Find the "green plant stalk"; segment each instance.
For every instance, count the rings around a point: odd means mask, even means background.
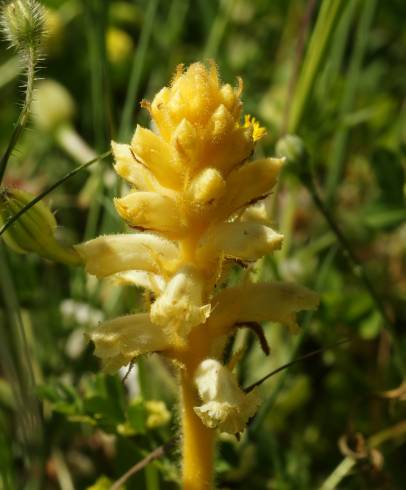
[[[217,56],[218,50],[230,17],[230,15],[235,3],[235,0],[227,0],[226,4],[222,12],[220,6],[220,11],[217,15],[212,25],[203,53],[203,59],[213,58],[214,60]]]
[[[174,0],[171,5],[170,11],[168,17],[168,31],[167,40],[170,47],[175,46],[179,42],[179,38],[185,25],[184,20],[186,15],[189,8],[189,0]]]
[[[42,452],[42,427],[39,406],[35,391],[35,384],[30,352],[27,341],[25,332],[20,313],[20,308],[12,276],[10,272],[4,248],[0,243],[0,289],[4,301],[6,322],[0,328],[2,348],[8,346],[7,356],[1,358],[2,364],[6,372],[11,375],[11,383],[15,398],[20,431],[26,451],[26,455],[32,467],[32,474],[36,474],[34,490],[38,490],[41,484]],[[7,322],[9,326],[9,331],[5,326]]]
[[[27,53],[27,81],[25,95],[25,100],[17,122],[6,149],[0,161],[0,184],[1,186],[9,159],[20,137],[22,132],[26,125],[28,118],[33,98],[33,92],[35,77],[35,68],[37,56],[33,47],[29,47]]]
[[[63,176],[63,177],[50,186],[32,200],[26,205],[17,213],[8,219],[0,229],[0,236],[21,216],[26,212],[33,206],[58,187],[72,177],[82,170],[88,167],[97,161],[102,160],[106,158],[111,155],[111,151],[108,151],[86,163],[77,167]]]
[[[92,115],[93,125],[95,132],[95,146],[97,151],[101,150],[109,139],[106,124],[108,112],[107,108],[108,100],[108,85],[105,67],[107,67],[105,51],[105,41],[106,13],[105,9],[97,0],[90,2],[85,2],[87,17],[87,24],[89,52],[89,62],[91,69],[91,87]],[[96,198],[91,201],[89,212],[87,218],[84,235],[85,239],[92,238],[96,233],[102,209],[100,197],[104,191],[102,167],[95,170],[93,179],[96,181],[95,190],[95,194]]]
[[[304,113],[311,96],[315,81],[317,76],[330,39],[342,10],[343,0],[324,0],[321,7],[316,23],[315,29],[313,31],[295,92],[288,120],[288,132],[292,134],[296,133],[300,125]]]
[[[334,490],[349,473],[356,464],[357,460],[349,456],[346,456],[324,482],[321,486],[319,490]],[[367,446],[370,450],[378,447],[383,443],[392,439],[403,437],[406,433],[406,421],[402,421],[397,424],[381,431],[369,437],[367,441]]]
[[[354,49],[352,55],[346,81],[344,93],[340,109],[339,120],[342,121],[351,110],[353,106],[362,65],[367,46],[368,36],[377,4],[377,0],[364,0],[363,8],[356,34],[356,40]],[[336,191],[343,169],[345,154],[349,133],[349,128],[340,126],[336,134],[333,144],[330,161],[328,163],[328,172],[326,186],[326,203],[330,206],[333,202]]]
[[[332,85],[336,80],[342,68],[345,54],[345,50],[347,46],[355,13],[359,6],[359,0],[353,0],[347,4],[341,16],[331,42],[331,46],[325,68],[321,77],[321,81],[318,94],[321,99],[329,97],[329,92],[332,88]]]
[[[151,37],[155,17],[159,1],[160,0],[150,0],[148,3],[148,7],[146,12],[144,24],[141,32],[139,44],[135,53],[128,87],[122,116],[119,128],[119,136],[120,140],[124,140],[129,137],[132,125],[133,113],[142,75],[145,60]]]

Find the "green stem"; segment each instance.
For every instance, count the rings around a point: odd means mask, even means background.
[[[106,59],[105,38],[106,34],[107,16],[106,8],[97,0],[84,2],[87,21],[88,45],[88,50],[91,78],[91,92],[92,104],[91,104],[96,150],[100,151],[110,139],[107,124],[108,119],[109,91],[106,69],[107,65]],[[84,235],[85,239],[93,237],[96,233],[102,210],[101,201],[101,197],[104,191],[102,168],[99,167],[94,170],[93,178],[95,182],[95,194],[96,198],[91,201],[86,223]]]
[[[27,83],[24,104],[5,152],[1,158],[0,163],[0,185],[1,185],[11,153],[15,147],[27,122],[33,98],[33,90],[35,78],[35,67],[37,56],[35,49],[32,47],[28,49],[27,56]]]
[[[4,316],[6,321],[0,324],[1,347],[0,351],[6,350],[6,356],[1,356],[1,363],[6,373],[11,376],[9,380],[14,394],[17,409],[16,418],[19,422],[19,434],[25,447],[26,455],[31,464],[32,475],[36,474],[38,484],[34,488],[39,489],[41,478],[41,466],[40,462],[42,449],[42,426],[39,405],[35,391],[35,381],[31,358],[31,354],[20,312],[20,307],[12,275],[8,263],[4,247],[0,244],[0,289],[4,303]]]
[[[363,60],[366,50],[369,32],[377,3],[377,0],[368,0],[364,2],[364,6],[357,31],[355,45],[346,79],[346,84],[340,110],[339,121],[343,120],[346,114],[350,112],[353,106],[356,93]],[[326,199],[327,204],[331,205],[335,195],[336,189],[343,171],[343,166],[345,159],[345,152],[348,140],[348,128],[344,127],[339,128],[335,137],[331,154],[331,158],[328,164],[328,169]]]
[[[343,0],[324,0],[321,7],[314,30],[312,34],[302,70],[297,85],[288,121],[288,132],[292,134],[296,133],[300,124],[308,103],[309,103],[315,80],[319,72],[320,66],[327,48],[330,39],[342,8]]]
[[[215,59],[217,56],[218,50],[230,17],[230,15],[235,3],[235,0],[227,0],[223,11],[220,11],[217,15],[212,26],[203,54],[203,59],[205,60],[209,58]]]
[[[136,99],[140,84],[143,67],[151,37],[154,21],[159,0],[149,0],[144,23],[141,33],[139,44],[134,57],[132,69],[121,121],[119,129],[119,139],[126,139],[129,135],[132,123],[133,113]]]

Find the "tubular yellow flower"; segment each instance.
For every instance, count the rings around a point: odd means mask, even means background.
[[[186,70],[180,65],[170,85],[163,88],[151,102],[143,101],[153,120],[156,132],[137,126],[130,145],[112,143],[116,172],[131,185],[130,193],[115,200],[116,211],[136,232],[97,238],[76,247],[89,272],[99,277],[111,276],[122,283],[144,287],[152,291],[155,298],[148,313],[119,318],[101,325],[91,336],[106,369],[113,370],[143,353],[158,352],[174,361],[180,369],[183,437],[183,489],[188,490],[208,490],[212,488],[213,457],[215,429],[240,433],[259,405],[256,392],[245,394],[238,386],[229,368],[221,365],[222,345],[236,323],[275,321],[296,329],[296,311],[317,307],[318,296],[304,288],[281,284],[247,284],[215,293],[215,287],[229,259],[253,261],[281,247],[283,236],[272,229],[267,197],[275,185],[284,159],[266,158],[250,161],[256,142],[265,135],[265,130],[249,115],[241,123],[241,104],[242,81],[235,87],[220,83],[216,66],[194,63]]]
[[[165,350],[169,345],[169,340],[161,328],[150,321],[148,314],[137,314],[120,317],[103,323],[94,331],[90,335],[91,340],[95,343],[95,354],[103,359],[103,367],[106,372],[114,372],[122,366],[127,364],[133,359],[142,354]]]
[[[229,369],[218,361],[214,359],[206,359],[199,366],[196,371],[195,378],[195,383],[200,397],[204,403],[198,407],[194,407],[195,412],[206,426],[212,428],[217,428],[224,432],[235,434],[243,431],[247,422],[255,413],[259,404],[259,397],[254,389],[246,395],[238,386],[237,381]]]

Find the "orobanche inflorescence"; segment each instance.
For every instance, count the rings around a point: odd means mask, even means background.
[[[152,117],[152,130],[137,126],[130,145],[112,142],[116,172],[131,185],[131,192],[115,200],[115,208],[132,229],[129,233],[98,237],[76,247],[90,273],[100,277],[112,276],[123,282],[152,290],[154,300],[149,311],[113,319],[104,323],[91,333],[96,355],[102,359],[106,371],[114,371],[143,353],[157,352],[175,361],[180,370],[182,383],[188,385],[187,394],[182,393],[185,405],[192,399],[194,422],[233,433],[242,432],[249,417],[253,416],[259,403],[256,391],[245,393],[238,385],[230,366],[223,365],[222,358],[227,337],[235,331],[236,326],[257,324],[263,321],[281,322],[292,328],[296,327],[295,313],[300,310],[314,308],[318,301],[317,295],[303,287],[281,283],[253,283],[246,280],[239,286],[220,290],[218,283],[227,261],[252,262],[281,247],[283,236],[272,229],[267,198],[276,182],[283,160],[274,158],[252,159],[255,144],[266,133],[256,121],[247,116],[242,119],[241,80],[236,87],[220,82],[216,66],[194,63],[186,70],[180,65],[169,87],[164,87],[151,102],[142,102]]]

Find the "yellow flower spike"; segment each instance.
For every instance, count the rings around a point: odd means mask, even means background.
[[[220,363],[227,337],[237,322],[279,321],[293,329],[297,327],[295,315],[299,310],[315,308],[319,297],[307,289],[285,284],[245,284],[215,293],[229,258],[252,262],[281,247],[283,236],[273,230],[268,196],[277,180],[284,159],[266,158],[250,161],[257,141],[265,135],[265,130],[249,115],[241,122],[241,103],[242,81],[238,79],[238,86],[222,85],[215,64],[194,63],[186,69],[180,65],[170,85],[160,90],[151,102],[143,101],[142,105],[151,115],[155,132],[138,126],[130,145],[112,143],[116,172],[132,185],[131,193],[114,201],[118,214],[132,226],[146,231],[97,238],[76,247],[88,271],[100,277],[110,276],[125,284],[144,287],[153,293],[147,308],[149,313],[111,320],[92,333],[97,355],[102,358],[105,368],[112,371],[139,354],[158,351],[173,361],[180,374],[183,460],[183,489],[188,490],[211,490],[213,486],[213,460],[216,429],[233,433],[242,432],[249,418],[255,414],[259,402],[256,392],[243,393],[229,368]]]
[[[210,428],[216,428],[223,432],[227,432],[232,434],[236,434],[244,431],[247,421],[255,414],[260,402],[257,392],[253,390],[247,394],[240,389],[235,378],[230,370],[218,361],[213,359],[206,359],[199,366],[196,371],[194,379],[200,398],[204,403],[200,406],[194,408],[194,410],[201,420],[203,424]]]

